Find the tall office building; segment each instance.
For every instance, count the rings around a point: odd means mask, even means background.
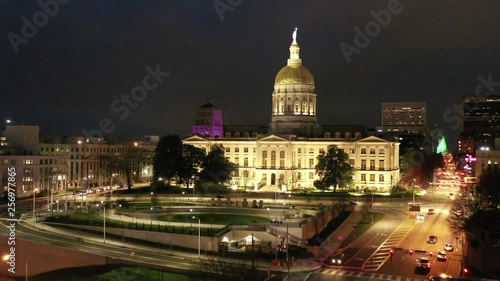
[[[210,103],[206,103],[200,107],[196,111],[195,124],[192,128],[192,133],[196,135],[214,137],[223,137],[223,125],[222,110],[218,108],[214,105]]]
[[[461,104],[462,114],[462,120],[461,137],[465,139],[472,139],[475,143],[475,150],[482,146],[494,147],[495,142],[495,138],[500,137],[500,95],[482,98],[474,97],[464,97]]]
[[[386,132],[397,132],[420,133],[426,133],[426,102],[392,102],[390,103],[382,103],[382,130]]]

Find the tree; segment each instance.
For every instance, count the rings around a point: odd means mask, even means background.
[[[129,156],[133,164],[132,170],[134,175],[134,181],[138,182],[142,181],[142,172],[144,168],[153,163],[153,158],[154,154],[152,152],[145,149],[141,147],[133,147],[129,153]]]
[[[153,180],[158,182],[160,178],[166,179],[169,185],[171,181],[178,173],[180,165],[182,162],[182,142],[178,135],[167,135],[160,140],[155,151],[155,154],[153,162]]]
[[[487,204],[491,206],[497,206],[500,202],[500,171],[497,165],[489,165],[482,173],[477,186],[478,193],[482,194],[484,200]]]
[[[208,255],[204,257],[199,259],[199,263],[195,265],[195,270],[203,272],[208,273],[207,280],[227,281],[240,280],[245,280],[251,277],[252,273],[251,268],[245,261],[231,259],[227,256],[225,252],[222,252],[217,255]]]
[[[202,169],[199,176],[201,181],[211,182],[220,185],[227,183],[231,180],[232,176],[231,175],[236,169],[236,165],[230,162],[224,155],[225,151],[223,146],[219,144],[211,146],[211,151],[207,154],[204,160],[202,165]]]
[[[191,145],[187,145],[183,144],[182,149],[182,158],[180,167],[177,174],[182,183],[185,183],[188,188],[191,180],[192,181],[194,176],[197,176],[205,158],[206,154],[204,150],[200,148]]]
[[[323,190],[327,189],[332,185],[335,193],[337,186],[342,187],[340,188],[348,187],[352,182],[355,169],[349,164],[349,156],[341,149],[340,149],[335,145],[328,146],[326,155],[324,151],[317,156],[318,162],[315,168],[318,175],[319,179],[314,182],[315,187]]]

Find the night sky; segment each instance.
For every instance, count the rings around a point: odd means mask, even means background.
[[[304,65],[314,74],[318,99],[319,123],[324,124],[363,124],[369,127],[380,126],[381,102],[426,101],[428,109],[428,125],[441,127],[449,137],[454,138],[458,132],[443,117],[443,113],[458,103],[462,95],[473,95],[480,75],[486,77],[491,74],[494,81],[500,81],[500,0],[471,1],[445,0],[433,1],[401,0],[398,14],[393,14],[389,23],[348,63],[339,46],[343,42],[354,46],[355,26],[365,30],[366,24],[374,19],[370,12],[386,9],[392,1],[272,0],[219,0],[219,5],[236,5],[219,16],[211,0],[171,0],[131,1],[73,0],[62,6],[31,38],[17,46],[17,55],[9,39],[10,32],[22,37],[23,17],[33,21],[33,15],[42,10],[37,1],[0,1],[2,67],[0,81],[2,89],[0,111],[2,119],[11,118],[15,124],[40,125],[42,135],[74,136],[98,127],[102,118],[110,118],[114,129],[108,134],[129,137],[140,137],[146,134],[162,135],[173,133],[184,135],[190,132],[196,108],[209,100],[223,109],[225,124],[268,124],[270,120],[271,100],[275,75],[287,62],[293,27],[299,27],[298,40]],[[122,93],[129,94],[134,87],[142,84],[147,65],[154,69],[158,64],[161,71],[170,74],[127,114],[116,113],[109,107]]]

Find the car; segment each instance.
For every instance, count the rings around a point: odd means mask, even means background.
[[[437,258],[437,260],[446,261],[447,259],[447,255],[445,251],[438,251]]]
[[[433,235],[430,235],[427,241],[427,243],[434,244],[438,243],[437,242],[437,238],[438,240],[437,236]]]
[[[445,244],[444,249],[446,251],[451,252],[453,251],[453,247],[452,244]]]
[[[416,220],[424,220],[424,215],[425,214],[422,213],[418,214],[416,218],[418,219]]]
[[[430,269],[431,267],[431,265],[429,259],[426,257],[422,257],[415,260],[417,261],[417,265],[415,266],[419,269]]]
[[[430,208],[429,210],[428,208],[428,215],[433,215],[435,213],[434,209]]]
[[[457,280],[453,278],[452,277],[452,276],[444,274],[439,274],[441,275],[431,275],[428,280],[431,281],[440,281]]]
[[[220,194],[219,194],[214,197],[218,198],[225,198],[225,196]]]
[[[460,210],[456,211],[453,213],[457,216],[462,216],[463,214],[464,213]]]

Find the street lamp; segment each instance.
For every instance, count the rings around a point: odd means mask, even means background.
[[[56,200],[57,208],[57,212],[59,212],[59,200]]]
[[[414,205],[415,202],[415,194],[414,190],[415,190],[416,179],[414,177],[413,182],[412,195],[413,201],[412,199]]]
[[[36,210],[35,200],[36,192],[38,192],[38,188],[36,188],[35,190],[34,188],[33,195],[33,217],[35,224],[36,222],[36,215],[35,208]]]
[[[199,224],[198,231],[198,256],[200,259],[201,253],[200,255],[201,249],[201,221],[198,217],[194,216],[191,217],[194,219],[198,219]]]
[[[103,205],[103,201],[101,201],[101,203],[103,207],[103,217],[104,221],[103,226],[103,243],[106,243],[106,209],[104,203]],[[99,207],[99,204],[96,204],[96,207]]]
[[[270,219],[270,211],[269,213],[270,209],[271,208],[267,207],[268,215],[268,219]]]

